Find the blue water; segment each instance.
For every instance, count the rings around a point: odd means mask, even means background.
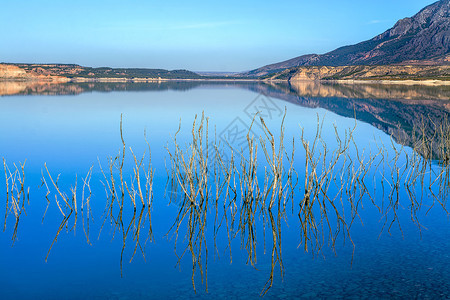
[[[327,235],[321,238],[322,251],[304,250],[300,237],[300,224],[297,215],[304,190],[305,154],[299,138],[303,127],[305,139],[312,141],[316,133],[317,118],[323,120],[322,136],[332,150],[337,144],[333,124],[342,135],[355,125],[355,120],[321,108],[310,108],[238,87],[212,85],[187,90],[93,92],[72,96],[59,95],[9,96],[0,98],[0,157],[4,157],[10,169],[25,161],[25,186],[30,188],[29,202],[20,217],[17,229],[17,239],[13,240],[15,217],[10,209],[4,232],[0,232],[0,299],[94,299],[259,298],[269,277],[271,266],[272,236],[267,223],[265,237],[261,217],[256,220],[256,265],[247,264],[248,253],[242,247],[239,231],[229,247],[226,226],[222,226],[216,238],[217,250],[214,244],[214,209],[209,209],[206,236],[208,252],[207,269],[208,291],[197,268],[194,278],[196,292],[192,286],[192,255],[187,251],[179,262],[174,249],[175,235],[170,229],[180,208],[178,199],[170,203],[167,181],[170,162],[166,147],[173,150],[173,137],[181,123],[181,130],[177,138],[180,145],[188,147],[195,115],[199,119],[202,113],[209,117],[210,139],[216,131],[219,140],[232,130],[248,129],[252,123],[251,113],[259,110],[278,140],[282,117],[286,108],[285,133],[286,152],[291,153],[291,137],[295,137],[295,169],[300,177],[294,200],[294,213],[288,203],[286,217],[281,220],[283,277],[280,272],[279,263],[275,264],[273,285],[264,297],[273,298],[450,298],[450,235],[449,218],[443,207],[437,204],[427,213],[433,199],[425,188],[422,207],[418,212],[421,228],[410,219],[411,204],[405,190],[400,190],[398,216],[390,231],[383,227],[385,219],[367,196],[363,196],[357,217],[349,230],[354,246],[343,232],[339,233],[334,250]],[[141,210],[139,206],[126,239],[122,268],[120,262],[123,240],[122,228],[115,226],[105,211],[107,200],[99,161],[106,172],[109,157],[115,157],[123,149],[119,130],[121,114],[123,119],[123,133],[127,148],[124,176],[129,181],[134,168],[129,146],[139,158],[146,151],[145,132],[150,145],[154,172],[152,218],[153,240],[147,240],[150,223],[145,210],[139,226],[138,220]],[[59,187],[68,194],[77,181],[77,198],[81,199],[82,179],[93,165],[91,184],[92,196],[90,200],[92,215],[89,219],[89,245],[86,232],[87,211],[79,212],[75,227],[73,215],[60,233],[45,262],[47,254],[63,219],[54,199],[56,192],[52,187],[49,207],[43,220],[47,205],[46,189],[40,185],[45,162],[54,179],[60,174]],[[391,145],[390,135],[359,119],[354,134],[354,141],[360,151],[377,153],[376,142]],[[388,180],[379,168],[371,173],[367,183],[370,189],[377,188],[373,196],[378,205],[386,200],[381,191],[383,181],[388,194]],[[127,198],[123,211],[124,230],[128,228],[133,217],[133,206]],[[179,232],[177,254],[181,254],[187,244],[185,219]],[[261,147],[258,151],[259,177],[262,186],[266,163]],[[0,180],[0,212],[5,212],[6,192],[5,179]],[[140,246],[133,257],[136,243],[134,233],[141,226]],[[256,137],[263,134],[263,128],[256,123],[251,128]],[[393,158],[393,150],[387,146],[389,157]],[[387,216],[389,225],[393,216],[391,210]],[[344,209],[348,212],[349,207],[344,196]],[[331,193],[340,189],[332,186]],[[331,222],[334,227],[336,220],[331,217]],[[356,155],[353,149],[349,155]]]

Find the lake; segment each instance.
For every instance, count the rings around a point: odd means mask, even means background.
[[[156,299],[251,298],[450,298],[450,232],[448,196],[450,180],[449,152],[450,142],[450,88],[443,87],[359,84],[216,82],[193,82],[48,84],[44,83],[4,82],[0,84],[0,156],[3,160],[0,196],[3,230],[0,234],[0,299]]]

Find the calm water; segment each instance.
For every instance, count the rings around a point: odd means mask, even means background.
[[[435,198],[432,193],[439,193],[439,187],[432,183],[442,168],[435,160],[426,171],[425,183],[415,185],[412,192],[419,199],[414,203],[404,184],[396,191],[391,169],[396,165],[408,171],[405,155],[413,156],[412,137],[413,126],[424,117],[439,122],[450,114],[448,88],[410,88],[404,87],[295,85],[176,83],[172,84],[27,86],[1,87],[11,95],[0,97],[0,157],[4,157],[11,172],[25,161],[25,192],[29,186],[29,202],[25,202],[17,227],[13,207],[7,200],[5,177],[0,182],[0,211],[7,214],[4,231],[0,233],[0,299],[41,299],[242,298],[259,298],[271,273],[273,248],[282,258],[283,273],[279,261],[275,261],[273,285],[264,296],[269,298],[450,298],[450,226],[445,195]],[[174,136],[181,125],[177,140],[182,149],[188,149],[192,138],[192,124],[197,114],[197,127],[203,111],[208,118],[209,141],[217,141],[248,152],[245,136],[249,130],[255,137],[264,136],[264,128],[258,119],[252,124],[253,116],[258,111],[275,137],[277,146],[284,114],[286,156],[292,154],[293,137],[295,152],[293,167],[298,175],[298,183],[281,216],[274,210],[276,222],[270,223],[268,212],[256,214],[253,225],[255,265],[249,263],[247,231],[231,222],[217,223],[213,203],[206,214],[204,244],[200,245],[202,267],[207,273],[202,276],[198,264],[194,272],[195,292],[192,283],[192,257],[189,248],[189,223],[186,218],[181,222],[177,242],[173,225],[182,206],[183,192],[167,184],[171,166],[168,149],[174,154]],[[364,193],[353,208],[345,192],[336,201],[348,227],[339,226],[332,206],[327,204],[329,223],[325,222],[322,209],[313,209],[317,226],[305,249],[298,215],[305,192],[305,150],[300,139],[302,132],[311,145],[316,135],[317,119],[323,121],[321,138],[331,153],[338,145],[334,129],[343,138],[356,124],[350,149],[345,155],[356,161],[358,155],[368,159],[378,153],[383,145],[383,161],[380,154],[373,161],[382,164],[367,171],[366,185],[370,195]],[[151,165],[154,171],[151,224],[146,209],[134,212],[132,202],[126,196],[120,220],[117,199],[111,215],[108,206],[110,195],[100,164],[108,177],[108,158],[121,157],[122,145],[120,130],[121,115],[123,120],[123,136],[127,148],[123,174],[129,185],[135,184],[130,146],[139,160],[145,152],[145,165],[149,156],[144,131],[151,149]],[[58,188],[67,195],[77,182],[77,206],[81,205],[83,181],[92,166],[90,209],[78,207],[77,224],[72,214],[67,223],[55,199],[63,203],[45,170],[44,163],[55,181],[59,173]],[[256,172],[262,190],[266,170],[270,169],[260,144],[257,156],[258,168]],[[329,195],[340,194],[341,184],[331,184]],[[238,220],[242,201],[240,193],[235,200]],[[352,171],[336,174],[335,182],[350,182],[338,177],[349,175]],[[227,198],[219,198],[219,220],[223,215],[222,207]],[[42,184],[43,173],[51,192],[46,200],[47,189]],[[319,141],[316,155],[324,154],[323,144]],[[273,243],[272,224],[276,225],[277,242]],[[401,149],[401,154],[396,160],[395,149]],[[334,248],[329,233],[336,238]],[[150,223],[153,233],[149,239]],[[318,199],[326,203],[322,194]]]

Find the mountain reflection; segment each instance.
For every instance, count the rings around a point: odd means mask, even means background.
[[[147,83],[127,82],[114,83],[96,82],[72,83],[58,83],[34,81],[0,81],[0,96],[11,95],[69,95],[95,91],[101,92],[122,91],[144,91],[187,90],[203,86],[238,87],[258,91],[264,91],[274,95],[279,95],[318,98],[376,99],[393,100],[411,104],[439,104],[433,100],[450,100],[450,86],[411,85],[397,84],[386,84],[370,82],[366,83],[305,81],[285,82],[239,81],[221,81],[217,80],[201,81],[186,81],[163,81]],[[450,103],[445,103],[446,108],[450,110]]]
[[[322,108],[342,116],[350,117],[369,124],[392,136],[397,143],[413,148],[416,141],[418,128],[427,139],[432,139],[434,133],[437,129],[435,124],[440,124],[450,116],[450,86],[405,85],[397,84],[385,84],[369,82],[356,84],[312,81],[283,82],[215,81],[210,81],[163,81],[151,83],[101,83],[97,82],[56,84],[49,82],[18,82],[6,81],[0,82],[0,95],[75,95],[90,92],[139,91],[164,91],[168,90],[183,91],[202,87],[239,88],[246,89],[305,107],[314,108]],[[432,149],[431,155],[439,160],[437,149]]]

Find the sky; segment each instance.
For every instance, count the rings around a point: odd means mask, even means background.
[[[426,6],[434,2],[429,0],[340,0],[292,0],[264,1],[259,0],[197,1],[110,0],[106,1],[83,0],[73,1],[49,0],[0,0],[0,62],[19,63],[73,63],[85,66],[132,67],[175,69],[186,69],[194,71],[245,71],[305,54],[327,52],[341,46],[357,43],[372,38],[393,26],[399,19],[412,16]]]

